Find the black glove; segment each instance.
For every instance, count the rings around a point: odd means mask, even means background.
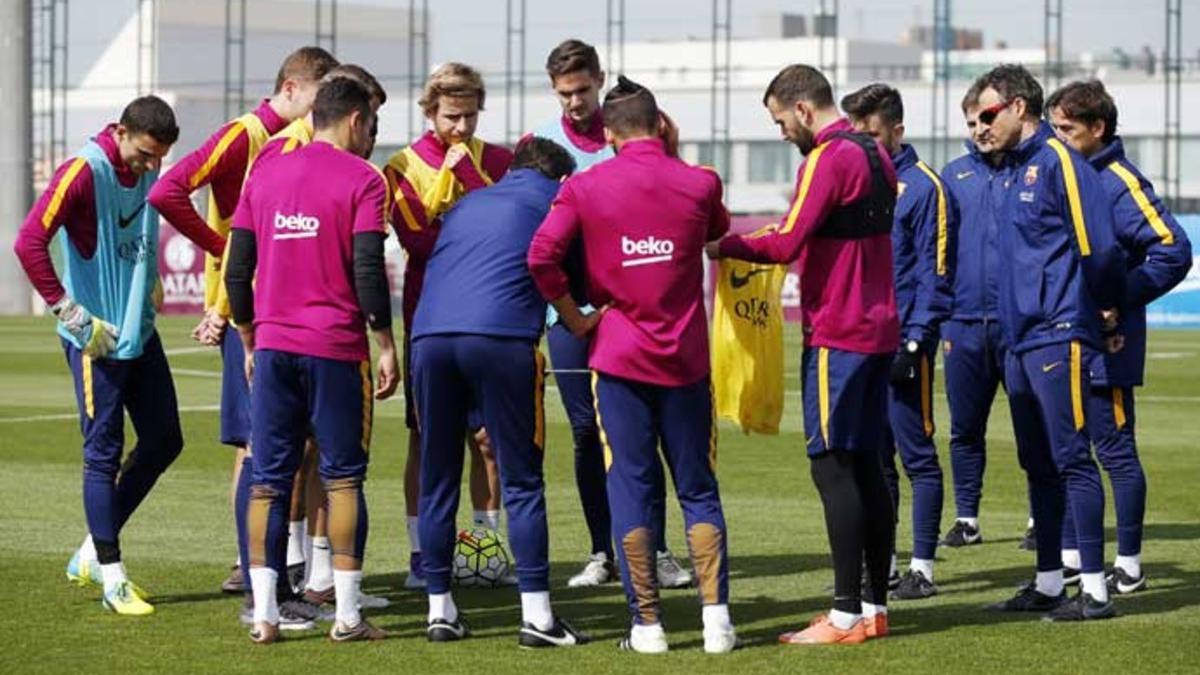
[[[891,367],[890,380],[891,384],[905,384],[916,380],[919,373],[921,355],[920,344],[915,340],[908,340],[902,345],[900,350],[895,356]]]

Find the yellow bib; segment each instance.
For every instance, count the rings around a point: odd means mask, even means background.
[[[246,167],[248,172],[256,156],[269,137],[267,130],[260,119],[253,113],[246,113],[235,120],[217,146],[208,161],[215,165],[224,151],[236,138],[239,132],[239,126],[245,129],[249,143]],[[223,260],[206,254],[205,265],[205,309],[213,309],[227,318],[231,314],[222,274]],[[227,240],[232,222],[232,214],[227,218],[222,218],[210,185],[206,220],[211,228]]]
[[[778,434],[784,401],[783,382],[783,315],[780,298],[787,267],[779,265],[763,265],[723,258],[719,263],[712,326],[712,377],[717,415],[737,422],[745,433]]]
[[[407,180],[420,199],[425,211],[425,222],[430,223],[447,211],[466,193],[466,189],[448,167],[430,167],[410,145],[395,153],[388,161],[388,165]],[[469,159],[485,182],[490,184],[493,179],[483,170],[482,159],[485,142],[477,138],[471,138],[465,145]]]

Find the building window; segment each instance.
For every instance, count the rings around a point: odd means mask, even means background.
[[[752,184],[767,184],[788,183],[792,182],[797,156],[793,146],[787,143],[776,141],[755,141],[747,143],[748,182]]]
[[[697,158],[697,164],[712,167],[721,176],[723,181],[728,182],[730,178],[729,170],[730,166],[730,154],[731,144],[714,144],[710,142],[702,142],[697,144],[698,151]]]

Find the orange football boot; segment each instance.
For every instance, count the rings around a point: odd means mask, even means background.
[[[867,637],[865,621],[861,620],[855,623],[853,627],[847,630],[840,629],[833,625],[827,614],[823,614],[812,620],[808,627],[802,630],[780,634],[779,641],[784,644],[807,645],[834,644],[860,644],[866,641]]]

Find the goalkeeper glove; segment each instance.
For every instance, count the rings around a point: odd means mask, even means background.
[[[118,331],[115,326],[94,316],[84,307],[69,297],[65,296],[50,309],[61,323],[66,331],[75,338],[78,343],[82,344],[84,353],[93,358],[104,358],[115,349]]]

